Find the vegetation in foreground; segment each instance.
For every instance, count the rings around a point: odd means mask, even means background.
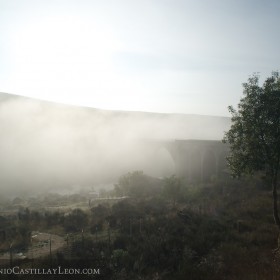
[[[248,79],[248,82],[243,84],[243,96],[238,105],[238,110],[234,110],[232,106],[228,107],[232,115],[231,121],[232,123],[230,130],[225,133],[224,141],[230,143],[230,154],[227,158],[230,170],[234,176],[240,176],[243,174],[251,174],[262,171],[266,175],[268,184],[272,187],[273,201],[273,215],[275,223],[278,227],[280,237],[280,219],[278,211],[278,193],[280,165],[280,75],[278,71],[272,73],[272,76],[267,78],[261,87],[259,84],[259,78],[257,74]]]
[[[65,244],[57,251],[50,252],[47,256],[37,259],[14,260],[13,266],[18,263],[23,267],[34,267],[47,268],[60,266],[68,268],[73,267],[100,268],[100,275],[93,275],[99,279],[254,279],[280,279],[278,268],[280,261],[278,253],[273,251],[277,246],[277,229],[271,216],[271,194],[256,177],[237,181],[229,179],[216,180],[206,185],[191,185],[174,176],[163,180],[151,178],[138,171],[121,177],[114,190],[106,195],[111,196],[118,196],[122,195],[122,199],[112,201],[108,199],[92,201],[87,210],[74,209],[69,212],[61,211],[37,211],[26,208],[19,211],[17,220],[1,216],[1,248],[3,253],[13,241],[13,250],[27,250],[31,245],[31,231],[40,231],[65,236]],[[21,280],[27,276],[13,276]],[[0,275],[4,280],[6,275]],[[57,277],[49,275],[48,278]]]

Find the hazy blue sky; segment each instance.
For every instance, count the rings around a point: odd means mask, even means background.
[[[280,38],[279,34],[280,18],[280,0],[274,0],[183,0],[49,0],[0,0],[0,91],[68,103],[107,109],[130,110],[218,115],[228,115],[227,105],[236,105],[242,94],[242,85],[253,72],[260,72],[261,78],[270,75],[271,71],[280,69]]]

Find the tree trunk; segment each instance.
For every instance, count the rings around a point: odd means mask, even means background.
[[[272,186],[273,202],[273,214],[275,223],[278,227],[278,228],[280,232],[280,220],[278,210],[278,199],[277,188],[278,178],[277,174],[276,176],[273,176],[272,181]]]

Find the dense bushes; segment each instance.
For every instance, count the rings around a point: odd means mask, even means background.
[[[121,199],[113,203],[102,202],[87,210],[76,209],[66,213],[58,212],[52,212],[40,213],[23,209],[19,216],[19,222],[16,227],[21,236],[28,236],[28,229],[33,229],[40,225],[41,230],[56,231],[59,226],[62,233],[71,233],[70,238],[68,253],[62,252],[53,259],[55,264],[79,265],[79,261],[84,264],[102,267],[105,279],[165,279],[215,280],[224,279],[280,279],[278,268],[280,261],[280,257],[272,251],[277,245],[277,231],[271,218],[269,192],[265,189],[260,187],[259,180],[247,179],[243,181],[217,180],[207,185],[191,186],[173,176],[166,180],[159,187],[157,179],[152,191],[148,191],[147,178],[141,173],[133,173],[123,178],[127,185],[119,185],[114,191],[119,191],[119,187],[126,191],[131,197]],[[11,227],[11,221],[2,219],[5,225]],[[176,194],[169,196],[172,192],[172,186],[176,186]],[[142,188],[135,192],[137,187]]]

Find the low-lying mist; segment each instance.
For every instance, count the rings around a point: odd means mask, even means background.
[[[75,185],[86,186],[91,186],[113,182],[121,175],[131,170],[142,170],[146,173],[153,176],[165,176],[174,173],[174,164],[171,157],[165,149],[152,152],[146,147],[149,141],[162,141],[180,139],[193,139],[220,140],[223,136],[223,132],[228,129],[230,122],[229,118],[191,115],[112,111],[64,105],[7,94],[0,92],[0,155],[1,159],[0,168],[0,183],[1,193],[9,195],[14,193],[23,194],[27,192],[38,192],[70,187]]]

